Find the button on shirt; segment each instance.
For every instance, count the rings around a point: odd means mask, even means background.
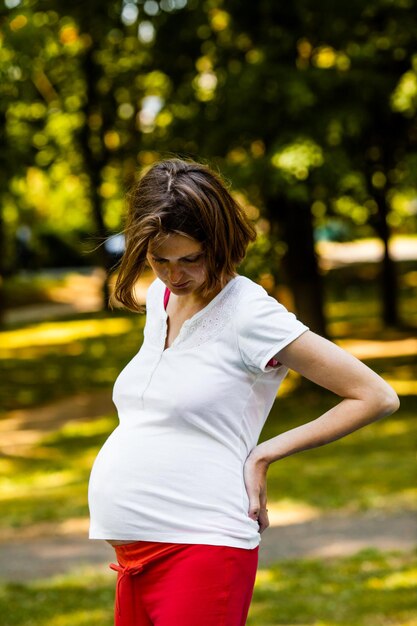
[[[289,369],[283,365],[271,366],[271,359],[283,348],[309,329],[258,284],[246,277],[237,275],[201,310],[184,322],[180,332],[170,347],[164,350],[167,332],[167,314],[164,307],[165,284],[157,277],[148,288],[146,304],[147,315],[143,343],[139,351],[121,372],[114,385],[113,400],[118,410],[119,424],[104,444],[93,465],[89,484],[90,538],[210,544],[252,549],[260,543],[259,524],[248,516],[249,500],[244,483],[243,468],[246,458],[257,443],[260,433],[274,402],[278,389]]]

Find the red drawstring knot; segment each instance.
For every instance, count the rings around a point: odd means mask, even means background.
[[[140,574],[144,569],[143,565],[138,565],[133,567],[127,566],[123,566],[118,564],[110,563],[109,568],[119,573],[116,585],[116,609],[119,616],[121,615],[120,604],[119,595],[120,597],[120,585],[125,576],[130,577],[134,575]]]

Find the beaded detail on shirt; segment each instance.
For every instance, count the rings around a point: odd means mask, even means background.
[[[192,319],[185,322],[180,332],[181,338],[180,342],[182,347],[187,348],[198,347],[209,341],[216,335],[222,331],[232,318],[238,302],[238,296],[243,285],[237,278],[229,287],[224,294],[220,294],[218,301],[206,312],[203,311],[201,316],[194,320]]]
[[[242,286],[241,276],[237,276],[217,295],[212,305],[208,304],[206,308],[201,310],[194,316],[184,322],[179,333],[170,348],[186,349],[198,347],[211,340],[225,328],[232,318],[237,306]],[[163,296],[159,290],[155,290],[150,312],[150,316],[158,320],[156,324],[152,321],[149,327],[147,320],[146,336],[154,343],[165,344],[166,318],[163,308]]]

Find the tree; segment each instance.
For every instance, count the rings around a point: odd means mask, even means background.
[[[324,334],[321,287],[313,245],[314,217],[312,206],[318,201],[329,215],[341,213],[344,219],[373,228],[384,243],[385,255],[381,273],[385,323],[397,324],[395,272],[389,256],[387,215],[392,187],[378,184],[403,165],[405,153],[416,148],[409,140],[413,133],[391,106],[392,93],[409,65],[416,33],[416,20],[409,4],[376,1],[365,6],[361,2],[313,4],[306,0],[288,4],[264,0],[254,4],[213,1],[198,9],[188,10],[180,16],[154,18],[157,37],[155,62],[173,81],[173,95],[165,107],[172,114],[171,143],[179,150],[217,161],[246,190],[253,189],[267,218],[274,223],[271,232],[283,237],[288,249],[286,265],[298,308],[311,327]],[[173,57],[172,48],[181,52]]]

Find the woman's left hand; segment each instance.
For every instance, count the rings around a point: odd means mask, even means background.
[[[263,461],[261,461],[250,454],[247,458],[244,465],[244,478],[246,490],[249,498],[249,509],[248,514],[251,519],[258,521],[260,534],[269,526],[269,522],[267,506],[267,474],[268,464]]]

